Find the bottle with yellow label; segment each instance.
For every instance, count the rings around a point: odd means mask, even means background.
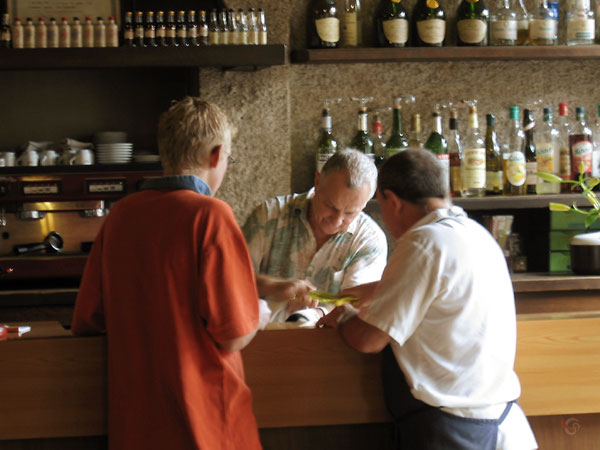
[[[481,197],[485,195],[486,179],[486,157],[485,142],[479,131],[478,122],[478,118],[476,106],[469,106],[469,110],[467,130],[463,138],[463,157],[461,163],[461,197]]]
[[[379,46],[384,47],[404,47],[407,43],[409,35],[409,29],[408,16],[406,10],[403,5],[401,0],[380,0],[377,18],[377,33]]]
[[[462,0],[458,7],[456,16],[457,24],[457,45],[462,46],[486,46],[488,43],[488,33],[489,11],[483,0]]]
[[[345,0],[345,5],[342,17],[341,30],[341,34],[342,46],[347,47],[358,47],[362,45],[362,30],[361,9],[360,0]]]
[[[413,42],[413,46],[422,46],[439,47],[444,46],[445,42],[446,26],[446,15],[438,0],[418,0],[413,10],[412,18]]]
[[[503,154],[503,172],[505,175],[503,193],[505,195],[525,195],[526,167],[526,163],[524,150],[525,136],[519,121],[520,114],[518,106],[510,106],[510,118],[508,145],[508,149]]]

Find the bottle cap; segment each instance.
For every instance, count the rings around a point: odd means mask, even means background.
[[[559,114],[563,116],[569,115],[568,114],[568,103],[566,102],[563,102],[559,103]]]
[[[543,114],[545,118],[548,117],[552,117],[552,108],[548,107],[544,107],[546,108],[543,108]]]
[[[509,110],[509,116],[510,120],[518,120],[519,118],[519,107],[517,106],[511,106]]]
[[[495,122],[495,117],[492,113],[486,115],[486,122],[488,126],[494,126]]]

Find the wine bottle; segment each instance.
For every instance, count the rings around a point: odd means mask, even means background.
[[[196,10],[189,10],[187,13],[187,41],[190,46],[199,46],[200,44],[198,40],[198,25],[196,21]]]
[[[139,47],[145,47],[144,40],[144,35],[143,12],[141,11],[136,11],[134,31],[134,46]],[[87,24],[87,17],[86,22]],[[84,34],[85,36],[85,31]],[[84,45],[85,47],[85,42]]]
[[[561,102],[559,105],[559,122],[558,126],[559,136],[559,175],[564,180],[571,180],[571,163],[569,143],[569,137],[571,133],[571,129],[568,117],[568,102]],[[570,192],[570,185],[567,183],[561,183],[561,192],[566,193]]]
[[[209,45],[209,27],[207,19],[206,10],[199,10],[198,31],[198,42],[200,46],[204,46]]]
[[[187,39],[188,35],[188,31],[185,16],[185,11],[181,10],[177,12],[176,33],[176,41],[178,46],[184,47],[189,45]]]
[[[559,175],[559,149],[558,145],[559,139],[559,131],[553,126],[552,119],[552,108],[544,108],[543,111],[544,120],[541,128],[538,132],[535,144],[538,171],[552,174]],[[557,183],[548,182],[537,176],[536,194],[559,194],[561,185]]]
[[[368,116],[366,107],[359,107],[357,132],[349,146],[351,148],[362,152],[374,160],[374,143],[368,133]]]
[[[377,34],[379,47],[405,47],[408,41],[409,31],[408,16],[406,10],[402,4],[402,0],[380,0],[377,18]]]
[[[156,38],[156,27],[154,21],[154,11],[147,11],[146,14],[145,24],[144,31],[144,47],[157,47]]]
[[[446,173],[446,178],[449,189],[450,177],[449,158],[447,141],[443,135],[442,126],[442,117],[440,113],[435,110],[432,114],[432,130],[424,146],[427,149],[431,151],[442,165]]]
[[[486,136],[485,140],[486,156],[486,195],[498,195],[502,193],[502,184],[503,180],[502,167],[502,157],[495,127],[495,116],[492,114],[486,114]]]
[[[485,195],[486,177],[486,156],[485,143],[479,131],[477,110],[475,106],[469,106],[469,110],[467,128],[463,138],[463,155],[461,169],[461,182],[462,180],[461,193],[461,197],[481,197]]]
[[[534,132],[535,122],[532,111],[528,109],[524,109],[523,114],[523,129],[525,136],[524,150],[526,165],[526,189],[525,187],[526,194],[536,194],[537,176],[536,174],[538,170],[537,165],[536,150],[534,140]]]
[[[525,192],[526,168],[525,164],[524,143],[525,137],[520,124],[519,114],[519,106],[511,106],[509,116],[509,130],[508,147],[507,151],[503,153],[503,171],[506,175],[503,195],[523,195]]]
[[[448,145],[450,172],[450,191],[452,196],[460,196],[462,183],[461,180],[461,166],[463,154],[462,145],[458,128],[458,116],[457,111],[453,110],[449,120]]]
[[[385,159],[388,159],[395,154],[398,153],[408,147],[408,141],[403,131],[402,113],[402,109],[401,105],[397,104],[393,108],[393,119],[392,132],[390,137],[386,143]]]
[[[248,24],[249,30],[248,43],[251,45],[259,45],[259,33],[258,18],[256,12],[254,8],[249,8],[248,13]]]
[[[483,0],[462,0],[457,9],[456,17],[457,23],[457,45],[462,46],[486,46],[488,42],[488,32],[489,12]]]
[[[133,15],[131,11],[127,11],[125,15],[124,23],[123,28],[123,39],[122,37],[123,46],[134,47],[134,34],[133,19]],[[75,23],[73,26],[73,35],[75,32]],[[73,46],[75,46],[73,38]]]
[[[384,162],[386,154],[386,143],[383,137],[383,127],[381,119],[379,113],[375,112],[373,115],[372,128],[372,137],[374,145],[375,164],[378,167]]]
[[[490,34],[489,45],[510,46],[517,45],[517,15],[514,9],[511,7],[510,0],[501,0],[501,6],[490,15]]]
[[[341,36],[342,46],[347,47],[357,47],[362,45],[362,30],[361,9],[360,0],[345,0],[345,5],[342,17],[341,30]]]
[[[167,45],[166,32],[167,28],[164,22],[164,11],[157,11],[156,16],[156,44],[161,47],[166,47]]]
[[[579,178],[580,165],[583,164],[585,177],[591,177],[592,165],[592,153],[593,149],[592,140],[592,134],[590,129],[586,123],[584,107],[576,107],[576,121],[572,128],[569,138],[569,144],[571,159],[571,179],[575,180]]]
[[[413,36],[413,46],[428,46],[439,47],[443,46],[445,42],[446,20],[445,12],[437,0],[418,0],[413,10],[412,22]]]
[[[327,161],[338,149],[338,143],[333,134],[332,129],[332,118],[328,108],[323,108],[321,119],[321,134],[318,145],[316,156],[316,168],[319,173],[321,172],[322,168]]]
[[[340,40],[340,22],[338,16],[335,0],[313,0],[310,5],[307,23],[308,25],[308,48],[335,48],[339,46]]]
[[[414,113],[411,119],[411,129],[409,135],[409,147],[424,147],[421,139],[421,121],[420,114]]]

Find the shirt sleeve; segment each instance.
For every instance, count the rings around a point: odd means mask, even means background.
[[[86,263],[80,286],[76,300],[74,314],[71,327],[71,330],[74,335],[90,335],[103,333],[106,331],[104,311],[104,306],[101,282],[102,278],[102,270],[101,259],[103,243],[103,227],[98,234],[94,242]]]
[[[265,253],[265,230],[267,218],[266,206],[262,204],[253,211],[246,221],[242,229],[254,270],[258,273],[260,270],[260,266]]]

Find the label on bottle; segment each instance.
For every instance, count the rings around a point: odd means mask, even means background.
[[[139,38],[143,38],[144,36],[144,29],[141,27],[136,27],[135,30],[135,37]]]
[[[203,38],[207,38],[209,36],[209,32],[208,27],[205,26],[200,28],[199,36]],[[247,37],[247,33],[246,31],[246,35]],[[247,41],[247,38],[246,39]]]
[[[465,43],[471,44],[475,44],[480,43],[485,39],[487,32],[487,22],[477,19],[464,19],[458,21],[457,25],[458,31],[458,36],[461,41]]]
[[[450,188],[450,161],[449,154],[445,153],[447,154],[435,154],[435,156],[441,164],[443,168],[446,175],[445,175],[444,179],[447,180],[447,185],[448,191]]]
[[[184,28],[178,28],[176,31],[176,36],[179,38],[183,39],[187,37],[187,30]]]
[[[405,19],[392,19],[390,20],[383,21],[383,30],[385,37],[390,43],[395,44],[400,44],[404,45],[408,40],[408,21]]]
[[[126,29],[124,32],[124,39],[127,40],[133,40],[134,36],[134,33],[132,29]]]
[[[340,40],[340,32],[339,19],[334,17],[327,17],[329,18],[316,19],[315,24],[317,33],[320,39],[325,42],[336,43]]]
[[[344,12],[342,19],[342,28],[341,32],[343,44],[347,46],[358,46],[358,16],[356,12],[353,12]]]
[[[267,31],[260,31],[259,33],[258,40],[258,44],[261,45],[267,45]]]
[[[144,33],[144,37],[150,39],[154,39],[156,35],[154,29],[148,28],[150,29],[146,29]]]
[[[166,30],[164,27],[160,27],[156,29],[156,37],[161,39],[166,37]]]
[[[567,27],[567,36],[568,40],[593,40],[595,36],[595,19],[577,18],[569,20]]]
[[[556,40],[557,28],[556,21],[552,19],[543,20],[541,19],[531,19],[529,26],[529,36],[530,40]]]
[[[571,148],[572,150],[571,154],[572,160],[571,169],[573,173],[573,179],[577,179],[579,172],[579,165],[583,162],[585,167],[584,172],[589,173],[591,172],[592,158],[592,153],[593,147],[591,142],[587,140],[580,140],[580,141],[573,143]]]
[[[464,176],[462,180],[463,185],[463,189],[480,189],[485,187],[486,179],[486,170],[485,148],[466,148],[463,152],[463,162],[464,170],[463,172]]]
[[[528,161],[530,162],[526,162],[526,183],[528,186],[531,185],[535,186],[537,183],[537,176],[536,174],[538,170],[538,166],[536,161]]]
[[[424,43],[431,44],[440,44],[444,41],[445,33],[446,21],[441,19],[432,19],[428,20],[417,21],[417,28],[419,36]]]
[[[486,171],[486,191],[493,192],[499,192],[502,188],[502,171]]]
[[[490,27],[490,38],[493,43],[500,40],[507,41],[516,41],[517,37],[517,20],[499,20],[491,22]]]
[[[232,31],[234,32],[230,32],[230,44],[231,44],[235,45],[240,44],[240,40],[241,34],[237,31]]]
[[[506,167],[506,174],[507,180],[511,185],[516,186],[521,186],[525,184],[526,178],[526,168],[525,155],[520,151],[513,151],[508,156]]]
[[[209,34],[209,41],[210,45],[218,45],[219,43],[219,32],[210,31]]]
[[[317,171],[320,173],[323,167],[328,160],[333,154],[334,153],[318,153],[316,159]]]
[[[555,167],[555,150],[554,146],[552,142],[537,142],[536,145],[536,150],[537,170],[541,172],[552,173],[556,173],[558,168]]]
[[[452,165],[451,161],[450,170],[450,187],[452,194],[459,195],[462,188],[461,176],[461,172],[460,165]]]
[[[166,37],[169,38],[174,39],[176,36],[176,30],[173,28],[167,28],[166,33]]]

